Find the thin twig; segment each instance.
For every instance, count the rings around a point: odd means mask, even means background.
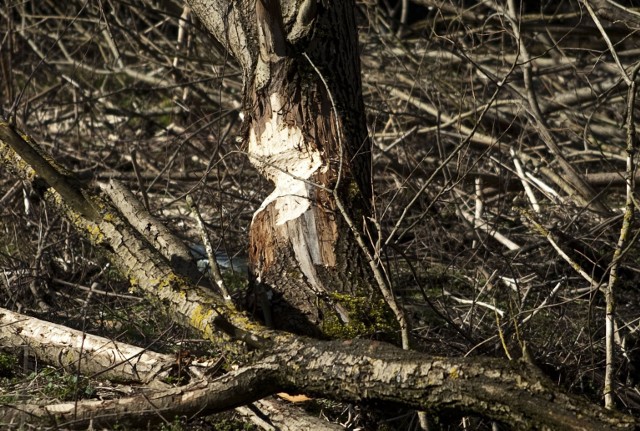
[[[151,213],[147,191],[144,186],[139,166],[137,162],[137,152],[135,148],[130,151],[131,161],[134,173],[141,193],[143,205],[147,212]]]
[[[501,89],[499,86],[494,92],[489,102],[481,112],[478,119],[472,128],[468,129],[460,125],[461,130],[465,130],[466,136],[437,168],[422,186],[411,201],[405,207],[401,215],[396,222],[391,232],[384,243],[385,246],[389,244],[395,236],[407,215],[408,217],[409,211],[431,184],[437,176],[456,155],[464,148],[465,148],[471,139],[475,134],[481,123],[484,116],[496,99]],[[406,100],[421,108],[425,105],[406,94],[395,89],[390,91],[397,96],[406,98]],[[499,140],[495,140],[494,143],[499,146]]]
[[[544,237],[545,237],[550,244],[556,251],[560,257],[564,260],[579,274],[590,283],[592,289],[600,287],[600,283],[597,281],[582,268],[581,265],[574,260],[559,246],[552,233],[537,221],[532,214],[523,209],[520,209],[521,214],[532,223],[535,229]]]
[[[621,75],[628,87],[632,86],[633,82],[622,65],[615,49],[602,24],[590,4],[588,0],[581,0],[602,36],[602,37],[606,44],[610,53],[619,69]]]
[[[519,159],[517,157],[516,152],[511,148],[510,151],[517,174],[522,184],[526,194],[531,204],[532,209],[539,214],[541,211],[540,205],[539,205],[534,193],[530,186],[529,182],[526,178],[524,171]]]
[[[193,213],[196,220],[201,237],[207,256],[209,265],[209,269],[208,273],[211,278],[212,284],[217,285],[224,299],[229,307],[234,308],[231,296],[225,284],[221,274],[207,229],[200,213],[191,195],[186,195],[186,201],[189,208]]]
[[[446,290],[443,290],[443,294],[449,297],[456,302],[463,304],[475,306],[479,306],[490,310],[498,314],[501,318],[505,316],[505,312],[494,305],[481,301],[466,299],[458,297],[452,294]]]
[[[615,406],[615,377],[614,373],[615,361],[615,353],[614,349],[616,332],[615,327],[615,294],[614,289],[618,279],[618,271],[623,252],[626,247],[634,217],[634,207],[635,175],[636,171],[635,158],[638,149],[635,140],[635,118],[634,114],[636,94],[636,85],[635,80],[640,67],[640,62],[633,69],[628,91],[627,116],[626,120],[627,126],[627,153],[626,176],[627,183],[624,215],[619,237],[610,265],[609,278],[605,291],[606,306],[605,327],[605,342],[606,360],[604,390],[605,408],[612,410]]]
[[[534,317],[538,312],[542,310],[546,305],[557,293],[560,289],[564,283],[564,280],[560,280],[545,299],[534,309],[531,312],[528,316],[521,320],[520,325],[524,324]]]
[[[575,192],[580,195],[587,205],[591,205],[597,210],[603,213],[607,213],[610,211],[597,197],[591,188],[577,170],[567,161],[554,137],[550,131],[547,123],[541,111],[533,82],[531,62],[531,58],[524,41],[520,29],[516,7],[514,0],[507,0],[507,10],[500,9],[511,25],[514,36],[518,45],[519,54],[522,58],[522,68],[524,84],[526,91],[529,107],[529,111],[536,125],[536,130],[542,140],[558,162],[565,174],[567,180],[570,184]]]
[[[470,222],[474,224],[474,228],[484,231],[507,248],[507,249],[512,250],[517,250],[521,248],[521,246],[512,241],[505,236],[499,232],[495,228],[491,226],[485,221],[481,219],[475,217],[462,210],[460,212],[465,219]]]

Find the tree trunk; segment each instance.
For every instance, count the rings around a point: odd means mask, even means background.
[[[349,0],[318,3],[314,0],[294,1],[259,0],[241,1],[240,7],[230,6],[224,16],[230,25],[222,30],[210,12],[218,8],[215,1],[191,0],[193,9],[211,31],[238,59],[244,69],[246,126],[249,156],[253,164],[275,187],[254,215],[250,232],[250,266],[256,294],[270,299],[270,305],[265,307],[265,318],[279,328],[315,335],[325,332],[329,323],[348,323],[350,318],[333,293],[370,297],[371,278],[361,252],[354,240],[351,229],[362,229],[364,218],[370,215],[370,145],[367,134],[361,90],[359,53],[353,2]],[[338,209],[336,199],[345,203],[354,226],[350,226]]]

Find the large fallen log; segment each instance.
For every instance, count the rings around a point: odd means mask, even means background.
[[[40,425],[85,428],[91,423],[111,425],[115,416],[120,424],[143,426],[150,422],[148,417],[139,413],[154,407],[148,414],[155,416],[151,422],[163,418],[179,416],[193,417],[205,411],[211,412],[222,411],[228,409],[228,401],[225,395],[233,391],[220,391],[221,383],[206,376],[221,362],[214,361],[214,365],[193,361],[183,371],[193,376],[191,384],[179,387],[180,398],[175,396],[176,389],[160,380],[169,377],[178,366],[176,357],[90,334],[0,308],[0,348],[36,357],[37,361],[71,372],[99,379],[138,385],[137,395],[109,401],[79,400],[69,403],[55,403],[46,405],[16,404],[0,410],[0,423],[4,426],[36,422]],[[251,408],[237,408],[237,413],[266,430],[333,429],[344,429],[338,425],[308,414],[299,408],[275,398],[256,400]]]

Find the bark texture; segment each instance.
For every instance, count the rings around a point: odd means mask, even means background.
[[[175,360],[168,356],[150,352],[145,349],[121,343],[101,337],[91,335],[59,325],[19,314],[0,307],[0,347],[11,350],[26,349],[25,354],[33,355],[43,362],[59,368],[84,374],[119,381],[128,381],[147,382],[156,378],[168,375],[168,371],[174,366]]]
[[[201,409],[212,411],[224,410],[227,402],[224,395],[211,398],[207,393],[225,387],[222,381],[213,382],[204,376],[220,366],[220,360],[213,363],[195,361],[179,365],[175,355],[162,354],[149,350],[89,334],[0,308],[0,348],[8,350],[21,350],[38,361],[72,372],[117,382],[135,383],[147,385],[137,387],[137,395],[104,403],[93,400],[78,400],[74,402],[47,405],[19,404],[0,409],[0,425],[3,429],[26,424],[53,427],[62,423],[71,428],[86,429],[92,421],[103,424],[107,427],[114,424],[114,417],[121,424],[131,424],[142,427],[181,415],[192,416],[197,415]],[[238,407],[235,412],[265,430],[335,429],[342,430],[341,426],[311,415],[297,407],[276,398],[271,397],[253,403],[250,407]],[[160,380],[167,377],[180,366],[183,377],[187,374],[193,378],[192,384],[180,387],[181,396],[175,396],[177,390]],[[152,404],[157,410],[139,416],[138,411],[147,411]],[[198,399],[199,403],[193,403],[192,399]],[[239,380],[231,380],[235,385]]]
[[[224,8],[219,2],[191,0],[191,7],[208,29],[238,59],[244,71],[246,124],[249,157],[260,173],[274,184],[274,189],[254,215],[250,235],[250,264],[258,300],[276,327],[307,334],[320,335],[326,321],[348,323],[351,318],[332,293],[369,296],[371,278],[361,252],[354,240],[350,229],[362,229],[364,217],[370,215],[370,145],[367,134],[361,90],[360,65],[353,1],[318,2],[314,0],[244,0]],[[336,198],[344,202],[356,226],[347,225],[336,205]]]
[[[214,381],[200,380],[181,387],[116,399],[83,401],[79,409],[76,401],[45,406],[32,404],[0,408],[0,424],[7,429],[18,428],[26,413],[29,418],[29,424],[48,424],[65,429],[85,429],[95,427],[110,429],[116,424],[133,427],[145,427],[149,424],[160,423],[163,417],[170,421],[175,417],[187,414],[209,414],[230,409],[264,397],[270,394],[269,388],[273,386],[270,382],[273,376],[269,366],[254,366],[233,371]]]
[[[292,336],[287,344],[282,344],[252,365],[244,367],[211,381],[203,380],[180,387],[120,399],[57,404],[46,406],[30,405],[10,406],[0,410],[0,423],[7,425],[18,424],[25,413],[41,424],[53,424],[67,428],[86,428],[91,422],[95,426],[110,426],[117,419],[120,424],[142,426],[179,415],[207,414],[225,410],[254,401],[282,390],[300,391],[313,395],[351,402],[390,403],[427,411],[433,414],[458,416],[465,412],[471,412],[508,424],[512,429],[571,430],[602,430],[635,429],[634,419],[594,406],[584,399],[560,394],[550,381],[527,363],[518,361],[508,362],[492,358],[454,359],[434,357],[400,350],[387,344],[364,341],[339,341],[323,342]]]

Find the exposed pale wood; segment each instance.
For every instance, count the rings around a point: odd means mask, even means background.
[[[226,17],[234,23],[221,30],[219,21],[226,2],[191,0],[190,4],[208,30],[226,45],[243,66],[245,111],[247,119],[248,155],[252,163],[264,177],[273,183],[274,189],[254,214],[250,234],[250,269],[257,303],[263,305],[267,296],[272,299],[268,306],[262,306],[265,317],[272,318],[275,327],[310,335],[321,335],[325,321],[348,323],[350,318],[333,293],[367,296],[376,293],[370,286],[373,278],[365,262],[362,250],[355,244],[351,228],[339,215],[333,192],[342,200],[349,203],[348,209],[357,229],[363,230],[364,219],[371,208],[370,149],[361,90],[360,63],[353,1],[341,0],[317,6],[314,0],[290,0],[278,2],[273,0],[243,1],[233,4]]]
[[[285,402],[276,398],[271,397],[252,403],[262,412],[268,416],[270,422],[277,426],[273,430],[288,431],[311,430],[340,431],[346,429],[338,424],[328,422],[328,421],[305,414],[298,408],[293,408]],[[235,410],[241,414],[249,408],[243,407]],[[254,420],[256,416],[252,411],[246,413],[253,413],[249,419],[258,425]]]

